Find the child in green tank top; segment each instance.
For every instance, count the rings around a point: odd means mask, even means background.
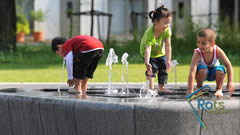
[[[149,85],[150,89],[154,89],[154,78],[158,73],[158,81],[159,93],[162,92],[172,92],[167,89],[163,85],[167,83],[168,75],[167,71],[170,69],[171,65],[171,36],[170,23],[172,18],[172,14],[168,9],[163,6],[162,6],[149,13],[149,17],[152,19],[153,25],[148,28],[145,32],[142,38],[140,46],[140,55],[145,58],[144,59],[144,60],[147,70],[146,72],[147,80],[149,80]]]

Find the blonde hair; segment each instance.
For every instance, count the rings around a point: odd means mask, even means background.
[[[198,36],[200,37],[207,38],[210,42],[215,44],[216,35],[214,30],[210,28],[205,28],[203,29],[198,32]]]

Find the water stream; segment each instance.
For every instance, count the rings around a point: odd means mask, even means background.
[[[177,87],[177,72],[176,65],[180,63],[177,62],[177,60],[172,60],[171,62],[171,66],[174,67],[175,73],[174,71],[175,75],[174,78],[175,76],[175,90],[177,94],[178,85]],[[172,71],[173,73],[173,69],[172,67]]]
[[[66,61],[65,63],[65,59],[64,57],[63,61],[61,74],[59,82],[60,84],[62,81],[64,70],[65,65]],[[58,88],[58,91],[59,95],[61,90],[60,89],[60,85]]]
[[[128,63],[127,59],[128,57],[128,53],[125,52],[122,56],[122,60],[121,61],[123,66],[122,71],[122,83],[124,83],[125,81],[124,76],[126,75],[126,84],[125,89],[123,85],[122,88],[121,94],[129,94],[128,83]]]
[[[116,90],[111,91],[112,87],[111,89],[111,76],[112,66],[113,62],[114,64],[118,63],[118,57],[115,52],[113,48],[110,48],[106,61],[106,66],[109,66],[109,70],[108,85],[107,94],[111,94],[113,91],[115,94]]]

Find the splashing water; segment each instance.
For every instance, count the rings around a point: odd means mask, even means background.
[[[126,68],[126,88],[123,88],[122,86],[122,92],[120,93],[125,94],[127,94],[125,93],[129,94],[128,85],[128,63],[127,59],[128,57],[128,53],[125,52],[122,56],[122,60],[121,61],[123,66],[122,73],[122,81],[124,84],[124,70],[125,72],[124,67]]]
[[[153,98],[153,100],[156,96],[157,94],[158,96],[157,91],[155,91],[149,88],[149,80],[148,80],[144,83],[143,84],[143,85],[140,90],[140,98]]]
[[[110,48],[109,53],[106,60],[106,66],[109,66],[109,75],[108,84],[108,88],[107,93],[110,94],[111,92],[111,76],[112,66],[113,62],[114,64],[118,63],[118,57],[115,53],[114,49],[112,48]]]
[[[63,82],[62,81],[63,76],[64,68],[66,61],[65,63],[65,59],[64,57],[63,62],[62,69],[60,78],[59,83]],[[60,95],[60,85],[58,88],[58,92]]]

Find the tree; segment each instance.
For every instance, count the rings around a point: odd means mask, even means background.
[[[12,51],[10,50],[16,51],[16,13],[15,0],[0,0],[0,15],[1,19],[0,24],[0,51]]]

